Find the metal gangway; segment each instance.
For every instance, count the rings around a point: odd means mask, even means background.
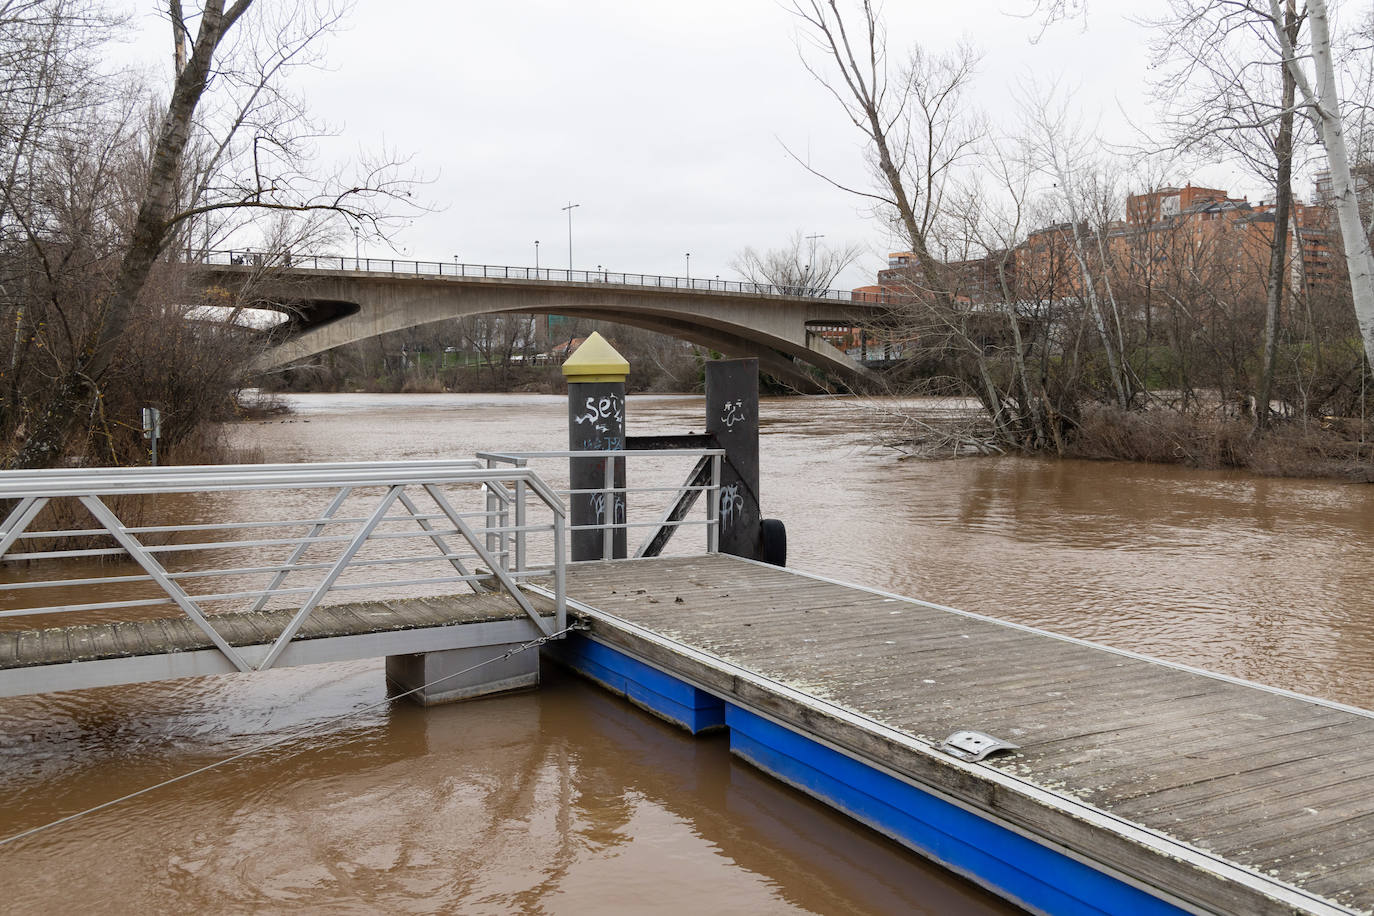
[[[565,579],[572,536],[591,527],[603,529],[608,551],[617,530],[650,529],[636,556],[656,555],[681,526],[704,527],[706,553],[718,544],[721,449],[651,451],[494,453],[458,460],[117,468],[82,468],[0,472],[0,686],[5,696],[384,656],[391,660],[483,646],[509,646],[560,637],[569,627]],[[641,487],[616,486],[611,473],[595,496],[613,504],[634,493],[636,509],[650,520],[609,519],[574,526],[564,501],[589,495],[557,484],[569,458],[605,457],[608,469],[627,458],[696,461],[682,485],[661,469]],[[536,473],[531,461],[559,459]]]
[[[565,629],[566,510],[561,500],[539,476],[525,468],[489,468],[471,460],[16,471],[0,473],[0,496],[9,506],[0,533],[0,626],[20,617],[28,629],[0,629],[0,696],[367,657],[401,655],[551,636]],[[524,542],[543,538],[543,548],[519,559],[487,550],[489,539],[518,534]],[[552,598],[532,597],[520,587],[534,577],[544,582]],[[500,518],[520,517],[519,532],[495,530]],[[493,514],[485,507],[490,493],[507,509]],[[56,619],[68,625],[31,628]]]

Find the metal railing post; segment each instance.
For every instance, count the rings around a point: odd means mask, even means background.
[[[711,458],[711,487],[708,492],[707,515],[707,552],[713,554],[718,552],[720,535],[720,495],[722,468],[722,456],[716,455]]]
[[[484,484],[485,498],[485,513],[484,517],[485,537],[485,546],[488,553],[496,555],[498,546],[498,532],[493,531],[493,518],[499,519],[498,511],[499,507],[499,495],[491,482]],[[494,469],[496,465],[495,460],[488,458],[487,463],[487,469]]]
[[[616,496],[614,492],[616,463],[614,458],[607,457],[604,462],[604,479],[602,520],[603,524],[603,544],[602,559],[614,559],[615,521],[615,510]]]
[[[508,529],[510,525],[511,513],[510,498],[498,494],[500,507],[498,518],[499,527],[497,541],[499,545],[499,550],[494,556],[504,569],[509,570],[511,563],[511,550],[512,534]]]
[[[516,530],[514,534],[514,568],[518,571],[523,571],[526,567],[526,533],[525,529],[526,521],[526,485],[524,480],[517,480],[514,484],[514,515]],[[517,466],[525,467],[527,463],[522,459]]]
[[[566,628],[566,586],[567,542],[566,519],[560,511],[554,511],[554,580],[556,629],[560,631]]]

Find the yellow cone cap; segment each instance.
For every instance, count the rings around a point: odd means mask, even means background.
[[[597,332],[593,332],[569,357],[562,366],[562,371],[569,382],[624,382],[631,370],[628,361]]]

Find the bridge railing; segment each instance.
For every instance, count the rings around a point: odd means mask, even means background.
[[[567,283],[604,284],[629,287],[788,297],[869,304],[900,304],[912,301],[913,297],[888,291],[878,293],[813,287],[805,284],[790,286],[752,283],[747,281],[623,272],[606,269],[584,270],[386,258],[314,254],[269,253],[255,252],[250,249],[187,253],[188,261],[212,265],[282,270],[336,271],[466,279],[489,279]]]
[[[239,671],[271,668],[324,599],[348,596],[394,598],[445,593],[462,584],[477,592],[504,590],[545,635],[565,629],[566,507],[552,488],[528,467],[491,467],[471,459],[458,461],[379,462],[17,471],[0,472],[0,496],[9,512],[0,528],[0,630],[10,618],[64,619],[102,623],[162,616],[175,605]],[[265,611],[283,611],[272,619],[290,618],[254,659],[220,633],[225,623],[266,620]],[[548,540],[539,565],[488,548],[513,536]],[[540,613],[519,586],[535,576],[552,582],[554,613]],[[489,492],[500,492],[509,510],[493,513],[487,506]]]
[[[531,461],[559,464],[543,474],[545,480],[563,480],[571,459],[589,459],[603,462],[604,478],[596,488],[555,487],[556,494],[571,501],[587,496],[604,506],[624,506],[623,516],[613,512],[586,523],[572,517],[566,529],[569,537],[580,531],[597,531],[602,536],[602,557],[612,557],[616,531],[625,531],[627,538],[633,529],[646,534],[629,557],[655,556],[680,528],[702,528],[705,533],[705,553],[716,553],[719,544],[721,469],[725,451],[718,448],[677,448],[673,449],[584,450],[527,451],[510,453],[480,452],[476,455],[490,467],[528,468]],[[515,494],[491,488],[488,509],[501,519],[493,529],[491,548],[496,555],[523,558],[528,550],[522,542],[523,527]],[[683,459],[696,459],[682,483],[673,484],[669,466],[682,464]],[[623,474],[627,485],[616,487],[616,469],[626,459],[633,459]],[[705,506],[694,514],[694,505],[704,496]],[[649,469],[644,466],[656,458],[660,467]],[[630,487],[630,479],[645,481]]]

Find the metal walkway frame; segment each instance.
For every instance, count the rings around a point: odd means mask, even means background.
[[[112,611],[141,606],[173,605],[212,642],[214,649],[52,665],[8,670],[0,675],[0,695],[232,671],[256,671],[278,666],[494,644],[551,635],[567,626],[563,580],[566,563],[566,509],[556,493],[532,470],[522,467],[483,467],[483,461],[443,461],[0,471],[0,499],[12,504],[0,529],[0,564],[38,564],[109,557],[133,560],[141,572],[78,578],[27,579],[12,576],[0,586],[0,619]],[[476,593],[505,592],[523,619],[298,641],[301,628],[326,597],[336,593],[465,583]],[[110,506],[114,498],[248,490],[293,492],[316,489],[332,496],[324,510],[308,517],[190,524],[131,525]],[[236,603],[249,613],[260,612],[275,598],[300,602],[281,632],[267,645],[233,646],[215,626],[210,604]],[[148,592],[135,598],[70,604],[27,604],[23,597],[51,589],[105,584]],[[35,529],[44,509],[59,499],[83,506],[95,526]],[[347,572],[361,575],[376,567],[402,567],[414,563],[447,564],[453,574],[341,581]],[[289,549],[284,559],[228,568],[212,564],[182,568],[187,559],[244,550],[257,557]],[[521,542],[538,533],[552,536],[547,565],[533,566],[503,547],[513,535]],[[535,576],[552,577],[556,592],[552,614],[539,612],[519,584]],[[202,578],[270,579],[266,585],[192,594],[191,584]],[[464,488],[485,491],[488,510],[461,513],[450,497]],[[60,545],[79,538],[78,546],[22,551],[24,542],[44,541]],[[361,558],[364,547],[384,543],[391,555]],[[396,548],[418,541],[430,549],[395,555]],[[548,521],[528,522],[531,506],[540,508]],[[281,528],[305,531],[300,536],[276,537]],[[164,560],[169,554],[184,562],[173,569]],[[505,523],[514,515],[519,530]]]

